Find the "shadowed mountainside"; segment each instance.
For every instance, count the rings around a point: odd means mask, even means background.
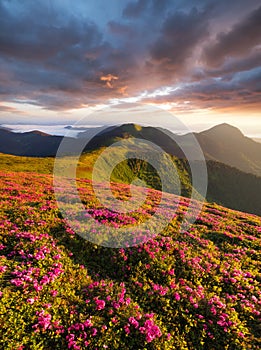
[[[29,132],[19,133],[15,133],[11,131],[3,129],[0,129],[0,152],[8,154],[25,156],[44,157],[51,156],[55,156],[56,153],[62,138],[61,136],[53,136],[42,132],[37,130]]]
[[[261,175],[261,144],[243,135],[243,133],[238,129],[228,124],[222,124],[202,132],[195,135],[203,151],[206,158],[220,162],[237,168],[245,172],[252,173],[259,176]]]

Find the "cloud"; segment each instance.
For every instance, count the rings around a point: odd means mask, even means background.
[[[152,16],[156,16],[163,13],[172,6],[173,6],[173,1],[169,0],[135,0],[137,1],[132,1],[127,4],[123,11],[123,17],[131,18],[132,19],[136,19],[140,17],[154,15]]]
[[[101,81],[105,81],[106,82],[106,86],[110,88],[113,88],[112,82],[115,80],[116,80],[120,79],[118,77],[111,74],[109,74],[105,76],[101,76],[100,79]]]
[[[155,101],[177,99],[181,104],[191,96],[193,103],[200,105],[201,100],[215,102],[215,88],[218,96],[217,102],[224,101],[226,96],[235,98],[231,86],[244,97],[244,101],[255,101],[259,83],[252,78],[245,79],[243,88],[243,72],[248,72],[259,66],[261,57],[258,45],[258,35],[260,35],[260,8],[253,10],[258,1],[254,0],[250,3],[240,0],[228,3],[224,0],[203,1],[199,0],[142,0],[124,1],[119,5],[99,0],[78,0],[73,7],[62,1],[51,2],[40,1],[0,0],[0,93],[2,102],[10,102],[17,100],[26,101],[48,110],[66,110],[108,103],[112,100],[126,97],[139,99],[164,87],[176,85],[183,87],[167,96],[155,96]],[[258,71],[253,71],[253,75],[258,77]],[[102,4],[102,12],[97,4]]]
[[[108,24],[108,28],[111,33],[118,36],[125,36],[129,37],[135,33],[135,30],[129,25],[124,24],[114,21],[110,21]]]
[[[49,9],[43,1],[36,6],[34,2],[23,3],[15,0],[11,3],[4,1],[0,1],[0,48],[1,52],[0,63],[0,78],[3,86],[0,85],[0,94],[4,95],[8,101],[14,98],[37,99],[39,104],[44,103],[43,107],[50,108],[67,108],[70,103],[74,107],[84,104],[103,103],[111,97],[112,92],[105,92],[102,82],[106,80],[106,86],[111,88],[116,76],[121,75],[121,81],[117,86],[119,90],[113,91],[116,96],[123,93],[120,89],[125,86],[129,75],[128,71],[133,69],[134,63],[131,52],[120,48],[114,48],[112,44],[105,40],[103,33],[96,24],[86,17],[76,17],[64,8],[55,8]],[[110,78],[111,71],[114,76]],[[105,80],[99,78],[105,76]]]
[[[192,110],[196,108],[205,109],[211,109],[216,110],[230,108],[234,108],[240,106],[240,109],[249,109],[249,105],[256,109],[261,108],[261,102],[260,97],[261,87],[260,83],[261,79],[261,68],[256,68],[248,71],[239,72],[231,76],[226,76],[222,78],[206,78],[196,82],[187,83],[183,85],[178,89],[169,92],[168,94],[151,98],[145,98],[146,102],[153,102],[159,104],[172,104],[174,109],[179,110]]]
[[[213,67],[221,65],[225,60],[231,57],[237,57],[245,55],[248,55],[251,50],[256,46],[261,44],[261,6],[249,14],[244,20],[237,23],[229,30],[225,32],[220,32],[216,37],[215,42],[209,45],[205,49],[204,54],[206,62],[208,65]]]
[[[127,92],[126,91],[128,88],[127,84],[126,86],[124,86],[118,89],[119,93],[124,96],[128,96]]]
[[[10,106],[0,103],[0,111],[3,112],[14,112],[20,114],[21,112],[17,109],[14,107]]]
[[[208,18],[205,12],[199,11],[194,7],[190,12],[177,11],[167,17],[162,27],[160,35],[151,47],[150,52],[151,58],[147,64],[163,73],[164,76],[172,76],[173,78],[179,76],[184,73],[184,68],[188,60],[192,58],[195,49],[199,43],[200,43],[208,37]]]
[[[128,3],[124,10],[123,11],[123,16],[132,18],[133,17],[137,17],[142,15],[148,6],[150,1],[148,0],[139,0],[132,2]]]
[[[17,14],[13,8],[7,6],[5,1],[2,1],[0,16],[0,39],[1,55],[12,57],[19,57],[19,59],[33,61],[37,60],[41,62],[52,58],[66,52],[69,48],[74,48],[77,50],[79,43],[83,49],[90,50],[100,44],[102,37],[95,24],[90,21],[78,21],[72,16],[66,17],[62,15],[59,17],[57,12],[50,12],[43,2],[38,3],[37,6],[31,2],[23,5]]]
[[[261,51],[258,49],[254,49],[250,51],[247,57],[231,57],[227,59],[226,60],[223,64],[217,67],[206,67],[205,72],[205,76],[214,76],[218,77],[228,75],[232,75],[238,72],[250,70],[256,68],[260,66],[261,58]]]

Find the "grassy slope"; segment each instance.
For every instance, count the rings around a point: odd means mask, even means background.
[[[46,174],[50,174],[53,172],[53,168],[54,158],[50,157],[43,158],[33,157],[23,157],[0,153],[0,170],[5,171],[11,171],[20,172],[18,171],[26,172],[30,172],[34,171],[34,172]]]
[[[218,163],[211,161],[207,161],[208,173],[208,185],[207,200],[234,209],[261,215],[261,203],[260,199],[261,187],[261,178],[250,174],[246,174],[234,168]],[[161,189],[161,182],[155,170],[147,164],[136,160],[125,160],[118,165],[114,170],[111,177],[112,181],[126,183],[130,183],[137,177],[146,181],[148,186],[155,189]],[[0,154],[0,170],[9,171],[34,171],[40,173],[52,174],[54,158],[40,158],[20,157],[3,154]],[[81,178],[91,179],[93,166],[98,156],[103,149],[101,149],[84,154],[81,158],[77,170],[77,176]],[[177,168],[181,182],[181,194],[184,196],[190,196],[191,190],[191,183],[189,173],[189,168],[185,162],[174,157],[174,162]],[[127,151],[122,149],[122,160]],[[165,171],[165,176],[170,177],[169,173]],[[173,178],[173,183],[177,182],[175,178]],[[71,158],[66,158],[69,163]],[[173,193],[173,187],[169,190]]]
[[[32,173],[13,173],[1,172],[0,177],[1,202],[0,207],[0,276],[1,280],[0,307],[1,320],[0,335],[0,349],[104,349],[196,349],[259,349],[261,344],[260,333],[260,247],[261,217],[240,213],[215,205],[206,204],[196,223],[185,233],[179,233],[179,226],[188,203],[186,199],[181,199],[177,215],[163,232],[143,245],[126,249],[103,248],[89,242],[74,234],[60,215],[53,197],[51,176]],[[83,200],[97,220],[105,220],[107,225],[116,220],[119,225],[129,221],[126,216],[114,217],[109,215],[94,201],[90,184],[87,180],[79,180]],[[152,212],[153,200],[134,216],[136,224]],[[166,210],[172,210],[176,197],[171,195]],[[123,196],[125,192],[124,185],[117,185],[117,192]],[[156,203],[158,191],[151,191]],[[135,223],[132,230],[135,236],[136,229]]]

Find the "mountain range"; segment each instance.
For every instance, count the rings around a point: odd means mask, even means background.
[[[197,133],[193,133],[201,147],[206,160],[211,160],[223,163],[236,168],[244,172],[256,175],[261,177],[261,143],[255,141],[247,137],[238,129],[228,124],[220,124],[208,130]],[[192,134],[180,135],[174,135],[180,147],[176,145],[172,138],[173,134],[170,131],[159,128],[151,127],[143,127],[133,124],[124,124],[116,127],[98,128],[91,128],[78,134],[78,138],[90,137],[95,134],[97,134],[88,144],[85,151],[92,150],[109,145],[120,139],[133,137],[145,139],[157,144],[161,147],[168,153],[179,158],[185,158],[181,148],[187,145],[191,142]],[[15,133],[9,130],[0,129],[0,152],[8,154],[38,157],[55,156],[63,136],[53,136],[39,131],[35,131],[20,133]]]
[[[0,129],[0,153],[24,156],[42,157],[51,156],[55,156],[56,153],[62,138],[61,136],[53,136],[42,132],[37,130],[29,132],[20,133],[16,133],[11,131],[7,129]]]
[[[223,163],[230,166],[235,167],[240,170],[247,173],[251,173],[261,177],[261,144],[247,137],[238,129],[228,124],[224,123],[203,132],[183,135],[174,135],[179,145],[179,147],[173,140],[173,133],[166,129],[151,127],[143,127],[133,124],[127,124],[116,127],[106,129],[98,134],[88,145],[91,150],[103,146],[107,146],[119,139],[133,137],[145,139],[157,144],[168,153],[179,158],[185,158],[182,148],[184,148],[192,143],[192,138],[195,137],[200,145],[206,159]],[[85,137],[89,132],[79,134],[79,137]]]

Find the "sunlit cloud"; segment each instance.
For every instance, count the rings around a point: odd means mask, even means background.
[[[105,76],[101,76],[100,79],[101,81],[105,81],[106,82],[106,86],[110,88],[113,88],[113,84],[111,83],[115,80],[116,80],[120,79],[118,77],[111,74],[109,74]]]
[[[129,95],[127,93],[128,86],[126,86],[128,85],[124,86],[118,89],[119,93],[124,96],[125,96]]]

